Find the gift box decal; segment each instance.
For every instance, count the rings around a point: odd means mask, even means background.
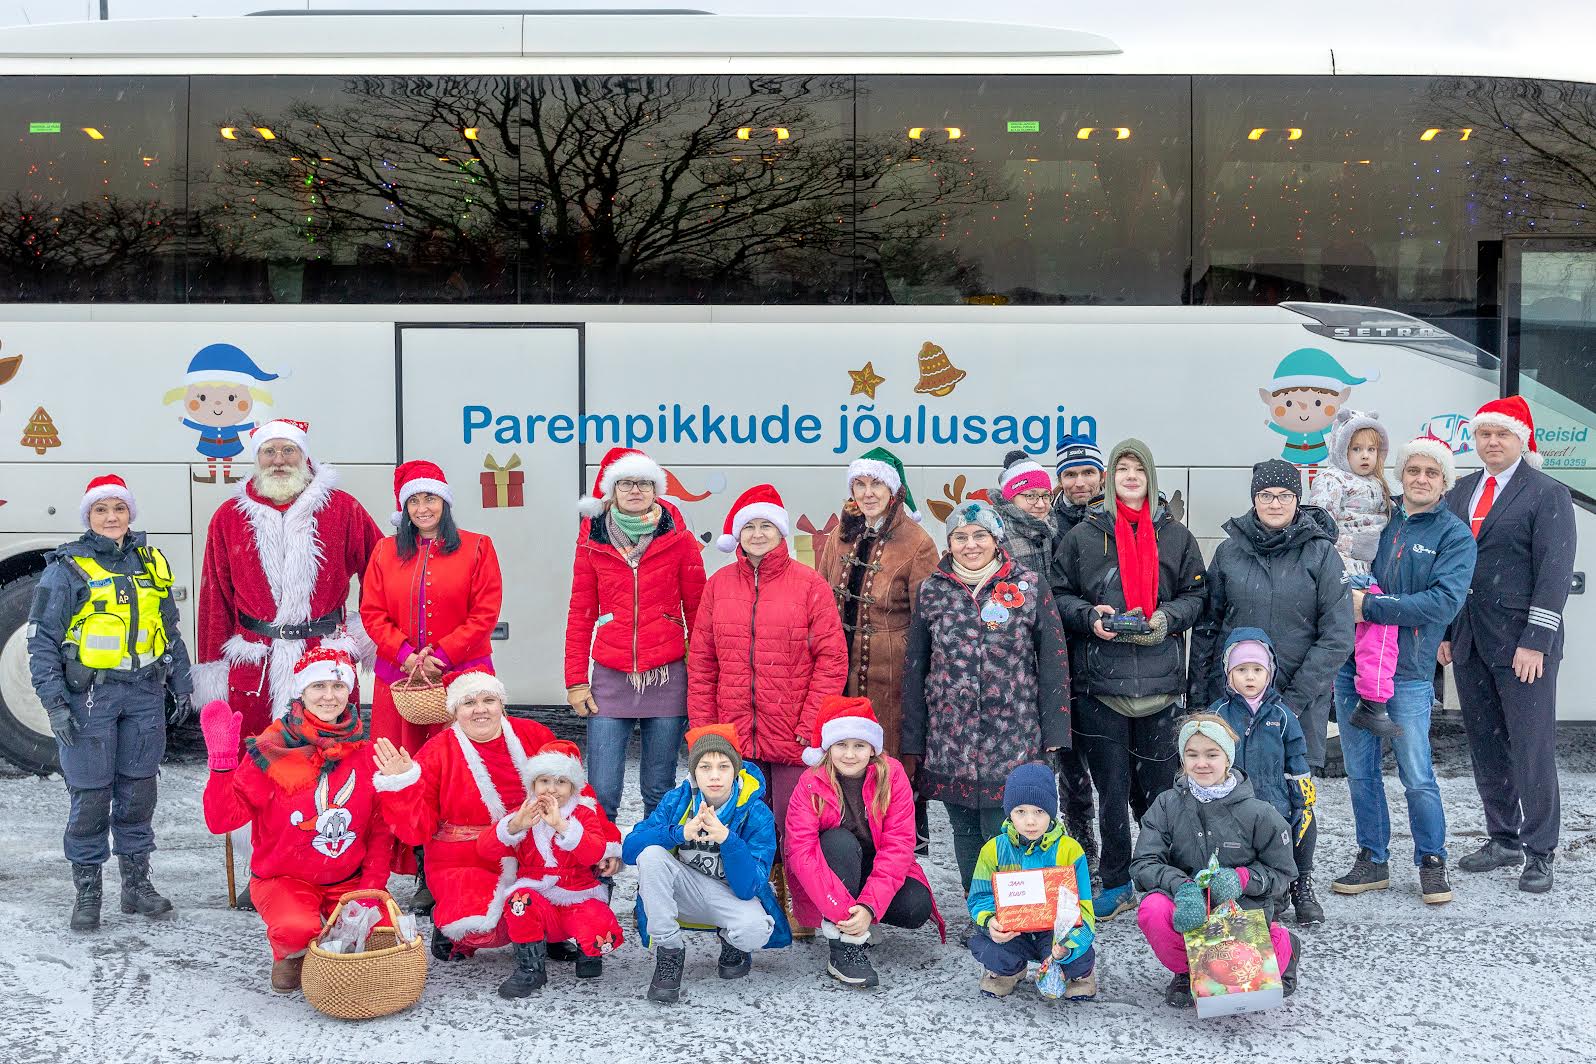
[[[524,507],[524,473],[519,468],[523,462],[518,454],[512,453],[507,462],[501,465],[490,452],[484,459],[485,471],[479,474],[482,491],[482,504],[484,508]]]

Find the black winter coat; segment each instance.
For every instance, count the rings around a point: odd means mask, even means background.
[[[1243,772],[1233,770],[1240,780],[1228,796],[1209,802],[1200,802],[1191,791],[1189,780],[1183,775],[1155,800],[1143,818],[1130,870],[1135,884],[1145,892],[1155,891],[1173,896],[1178,887],[1208,865],[1210,857],[1217,851],[1220,866],[1249,869],[1249,879],[1238,905],[1248,909],[1262,909],[1270,921],[1274,921],[1277,907],[1297,875],[1290,830],[1283,817],[1270,804],[1255,797],[1253,788]]]
[[[1311,764],[1322,767],[1335,675],[1353,650],[1354,626],[1342,561],[1335,548],[1337,529],[1329,514],[1317,506],[1303,506],[1293,524],[1275,532],[1261,527],[1252,510],[1224,523],[1229,538],[1219,545],[1208,568],[1208,601],[1192,636],[1188,706],[1207,706],[1225,694],[1226,682],[1222,672],[1222,650],[1235,627],[1255,627],[1264,630],[1272,641],[1276,664],[1274,686],[1302,723]]]
[[[1102,640],[1091,631],[1097,604],[1107,604],[1122,612],[1126,607],[1119,574],[1114,521],[1103,507],[1095,507],[1064,538],[1060,560],[1062,587],[1058,597],[1063,623],[1078,654],[1073,688],[1079,693],[1131,696],[1169,695],[1171,703],[1186,692],[1184,634],[1200,619],[1206,595],[1205,571],[1197,541],[1171,514],[1161,497],[1154,517],[1159,554],[1158,608],[1168,617],[1167,639],[1156,646],[1138,646],[1122,638]]]

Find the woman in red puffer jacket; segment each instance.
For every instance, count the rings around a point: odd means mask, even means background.
[[[688,627],[696,617],[706,578],[699,544],[677,507],[661,498],[667,483],[663,469],[640,451],[614,447],[599,465],[593,495],[580,501],[583,519],[576,547],[566,633],[565,681],[572,710],[587,718],[586,765],[594,794],[608,816],[616,820],[624,786],[626,750],[635,727],[641,731],[640,785],[645,818],[676,783],[677,756],[685,728],[688,683],[686,662]]]
[[[801,755],[812,737],[814,719],[823,698],[843,692],[848,670],[847,647],[833,593],[823,576],[791,558],[786,543],[790,525],[779,495],[771,485],[759,485],[746,491],[733,506],[718,544],[722,552],[736,552],[737,560],[709,577],[697,619],[689,662],[688,718],[692,728],[719,723],[735,724],[743,757],[756,763],[765,777],[778,828],[784,824],[787,804],[806,766]]]

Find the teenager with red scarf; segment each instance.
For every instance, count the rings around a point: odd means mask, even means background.
[[[1129,438],[1112,448],[1107,465],[1110,480],[1102,500],[1068,533],[1058,554],[1064,586],[1057,597],[1066,632],[1083,648],[1072,676],[1076,734],[1084,745],[1087,765],[1099,795],[1102,890],[1095,901],[1099,921],[1133,909],[1135,900],[1130,874],[1131,834],[1129,813],[1139,820],[1159,794],[1171,786],[1177,766],[1175,718],[1186,684],[1184,633],[1200,618],[1206,598],[1205,569],[1196,539],[1172,515],[1157,488],[1156,465],[1146,444]],[[1141,615],[1150,630],[1140,634],[1108,629],[1103,621],[1129,612]]]
[[[343,893],[387,886],[394,836],[377,808],[369,723],[350,699],[356,676],[353,660],[342,651],[319,647],[300,658],[293,673],[296,695],[286,713],[244,743],[246,757],[240,760],[239,739],[244,715],[220,701],[209,702],[200,715],[210,771],[202,802],[208,830],[220,834],[251,826],[252,898],[265,926],[273,958],[271,987],[285,994],[299,988],[304,954]]]

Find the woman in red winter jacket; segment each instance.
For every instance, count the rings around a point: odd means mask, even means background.
[[[843,693],[848,667],[847,647],[831,587],[816,571],[794,561],[788,551],[789,519],[775,488],[769,484],[752,487],[736,500],[717,545],[726,553],[736,552],[736,561],[713,574],[707,582],[697,618],[689,664],[688,724],[690,728],[726,722],[736,726],[742,757],[755,761],[769,785],[768,796],[780,828],[796,783],[806,768],[802,760],[822,698]]]
[[[641,731],[640,785],[645,817],[675,784],[677,757],[685,729],[688,684],[686,663],[688,626],[696,616],[706,580],[700,545],[678,509],[661,497],[667,486],[663,469],[640,451],[614,447],[599,466],[593,494],[578,505],[584,515],[576,547],[566,633],[565,676],[568,700],[576,713],[587,718],[586,763],[594,793],[606,814],[616,819],[624,787],[626,751],[635,726]]]
[[[378,811],[368,723],[348,699],[356,678],[353,661],[343,651],[321,648],[309,652],[296,664],[294,685],[300,693],[284,716],[244,744],[248,757],[240,764],[239,743],[242,715],[218,700],[206,705],[200,717],[211,772],[202,798],[207,829],[218,835],[251,825],[251,899],[265,924],[274,962],[271,971],[271,988],[284,994],[299,988],[304,954],[342,894],[355,890],[385,888],[389,875],[394,835]]]

